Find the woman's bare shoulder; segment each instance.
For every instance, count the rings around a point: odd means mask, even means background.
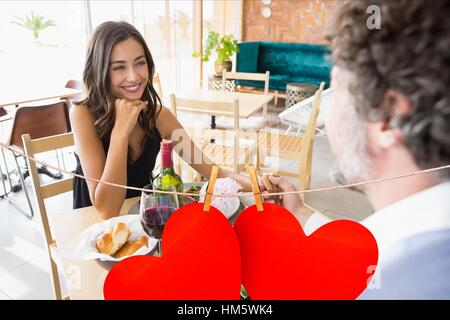
[[[171,113],[169,109],[163,106],[158,105],[155,113],[156,115],[156,124],[159,130],[160,129],[161,129],[160,127],[165,125]]]
[[[171,135],[173,130],[177,127],[179,126],[178,122],[172,112],[166,107],[162,106],[158,106],[159,109],[158,116],[156,120],[156,124],[158,129],[161,134],[162,137],[166,137]]]
[[[82,104],[73,104],[70,109],[69,114],[71,122],[72,121],[79,121],[84,122],[86,121],[93,122],[94,118],[93,114],[91,112],[87,106]]]

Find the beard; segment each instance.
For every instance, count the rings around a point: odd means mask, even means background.
[[[334,138],[336,162],[334,169],[331,173],[332,179],[339,184],[348,184],[355,183],[367,180],[370,178],[370,163],[368,155],[367,140],[366,132],[364,124],[358,116],[356,112],[353,108],[348,108],[352,110],[346,114],[346,122],[343,121],[343,127],[339,135]],[[359,187],[355,187],[354,189],[363,190]]]

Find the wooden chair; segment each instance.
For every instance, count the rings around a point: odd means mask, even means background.
[[[239,76],[235,78],[231,77],[227,79],[247,80],[260,81],[265,81],[265,85],[264,90],[262,93],[266,95],[268,94],[274,96],[274,106],[276,107],[278,104],[278,98],[286,98],[286,94],[282,93],[277,90],[269,91],[269,84],[270,72],[268,71],[264,74],[233,72],[232,74]],[[236,91],[243,92],[260,94],[262,90],[255,88],[249,87],[237,86]],[[260,76],[256,77],[254,76],[255,74]],[[232,72],[228,72],[229,74]],[[226,72],[228,71],[223,71]],[[264,75],[262,76],[259,75]]]
[[[65,99],[48,104],[37,106],[21,106],[16,109],[10,134],[6,144],[19,151],[23,150],[22,135],[28,133],[33,139],[46,137],[69,132],[71,131],[70,122],[68,112],[68,103]],[[15,192],[23,189],[26,196],[30,211],[29,215],[10,198],[8,198],[13,205],[22,213],[27,217],[32,218],[34,214],[30,199],[27,191],[25,187],[25,180],[29,173],[27,167],[23,173],[19,165],[17,155],[13,154],[17,170],[20,183],[11,186],[11,190]],[[59,179],[63,176],[51,172],[45,167],[39,167],[39,173],[43,173],[55,179]],[[6,161],[2,148],[2,154],[6,165]],[[57,152],[56,155],[59,166],[59,157]],[[9,176],[8,167],[6,170]]]
[[[72,79],[71,79],[66,82],[65,88],[80,89],[82,88],[82,84],[81,81]]]
[[[159,73],[155,72],[153,78],[153,85],[158,95],[162,102],[163,103],[164,103],[163,98],[163,93],[161,81]],[[159,172],[161,167],[161,160],[159,156],[156,160],[155,166],[153,171],[156,175],[160,173]],[[175,162],[179,161],[176,158],[175,157]]]
[[[161,82],[159,73],[155,73],[153,77],[153,85],[157,93],[161,100],[163,98],[163,94]]]
[[[0,121],[1,131],[0,136],[4,136],[5,134],[5,128],[4,123],[12,119],[13,119],[15,110],[12,110],[8,112],[4,107],[0,107]]]
[[[263,81],[264,83],[264,94],[267,95],[269,91],[269,85],[270,71],[266,71],[266,73],[253,73],[233,72],[229,72],[225,70],[224,69],[222,76],[222,84],[223,88],[225,88],[225,84],[227,79],[243,80],[259,81]],[[263,106],[263,117],[267,117],[267,104]]]
[[[210,114],[232,116],[234,123],[234,131],[217,129],[199,128],[184,128],[187,130],[195,144],[217,165],[223,167],[232,168],[233,172],[238,172],[244,168],[244,165],[251,161],[253,156],[256,156],[255,148],[250,146],[242,146],[241,141],[246,138],[256,142],[256,133],[244,133],[239,128],[239,102],[237,98],[234,102],[227,103],[212,101],[205,101],[186,99],[178,99],[173,93],[170,97],[171,105],[171,110],[176,117],[178,111],[212,115]],[[227,143],[232,140],[231,146]],[[210,142],[214,139],[214,143]]]
[[[297,135],[300,135],[301,130],[305,129],[309,121],[311,111],[315,96],[311,96],[295,104],[288,109],[279,114],[280,121],[289,126],[285,133],[288,134],[292,130],[297,129]],[[322,92],[321,99],[320,110],[316,126],[316,130],[323,134],[327,134],[320,128],[323,128],[325,123],[325,112],[329,105],[332,99],[333,92],[333,88],[328,88]]]
[[[57,244],[53,237],[51,229],[45,204],[45,199],[73,190],[73,178],[71,177],[61,180],[55,181],[42,185],[40,181],[37,166],[35,162],[27,159],[29,169],[32,180],[34,193],[43,225],[50,262],[53,287],[56,299],[63,299],[61,287],[61,283],[58,272],[56,253]],[[42,138],[32,140],[30,134],[24,134],[22,137],[25,155],[35,158],[35,155],[40,153],[67,147],[74,145],[73,133],[65,133],[58,135]]]
[[[299,178],[299,190],[305,190],[310,189],[312,163],[313,145],[317,120],[320,109],[321,98],[324,84],[323,82],[316,92],[309,120],[303,137],[281,134],[272,134],[266,131],[260,132],[259,143],[259,156],[263,164],[265,156],[274,156],[281,159],[298,160],[299,164],[298,173],[291,173],[293,172],[279,170],[276,174],[288,176],[295,176]],[[259,168],[260,171],[272,171],[265,168]],[[304,194],[300,195],[304,200]]]
[[[82,82],[78,80],[71,79],[66,82],[65,88],[76,89],[82,90]],[[69,96],[61,97],[61,99],[67,100],[69,103],[69,108],[71,107],[72,103],[72,101],[77,101],[82,99],[83,97],[83,95],[82,94],[74,96],[68,97]]]

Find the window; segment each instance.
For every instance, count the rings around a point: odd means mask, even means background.
[[[84,11],[83,2],[75,1],[56,2],[52,1],[0,1],[0,67],[2,71],[1,83],[6,85],[42,82],[62,85],[70,78],[80,78],[84,62],[84,55],[87,36],[84,20]],[[21,23],[21,19],[30,18],[32,13],[41,17],[43,21],[52,20],[55,25],[42,30],[36,38],[31,30],[18,25],[12,22]]]
[[[192,53],[200,49],[200,28],[201,20],[199,7],[203,5],[204,25],[203,42],[209,30],[228,33],[233,32],[238,39],[240,38],[240,23],[239,12],[243,1],[206,0],[202,2],[195,0],[156,0],[90,1],[0,1],[0,66],[3,75],[0,81],[0,85],[35,85],[63,86],[68,79],[81,79],[84,65],[86,47],[92,31],[102,22],[110,20],[123,20],[135,25],[147,41],[156,65],[156,70],[160,73],[165,94],[175,91],[192,88],[200,83],[200,60],[192,57]],[[41,17],[43,21],[52,20],[56,25],[43,29],[36,38],[33,31],[13,23],[31,16],[32,12]],[[213,61],[203,67],[206,77],[214,71]],[[227,23],[230,18],[233,23]]]

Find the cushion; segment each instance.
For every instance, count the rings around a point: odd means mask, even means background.
[[[254,73],[258,71],[258,62],[257,58],[259,54],[259,42],[245,42],[239,44],[239,51],[237,55],[236,62],[236,70],[239,70],[239,72],[250,72]]]
[[[329,74],[331,62],[328,57],[328,51],[325,46],[304,44],[267,44],[263,43],[260,48],[260,52],[258,62],[258,71],[267,70],[274,74],[285,74],[294,76],[317,77],[325,77]]]
[[[289,79],[291,79],[289,75],[284,75],[278,74],[272,75],[271,73],[269,80],[269,85],[270,89],[275,90],[285,91],[286,83],[292,82],[294,82]],[[264,82],[260,81],[242,80],[237,80],[236,83],[238,85],[252,87],[264,89]]]
[[[280,79],[276,85],[280,88],[284,88],[283,91],[287,90],[286,89],[286,85],[289,83],[296,83],[294,82],[303,83],[308,83],[313,84],[319,86],[322,81],[325,81],[325,84],[330,82],[323,78],[316,78],[300,76],[292,76],[290,77],[280,78]],[[329,87],[326,85],[325,88]]]

